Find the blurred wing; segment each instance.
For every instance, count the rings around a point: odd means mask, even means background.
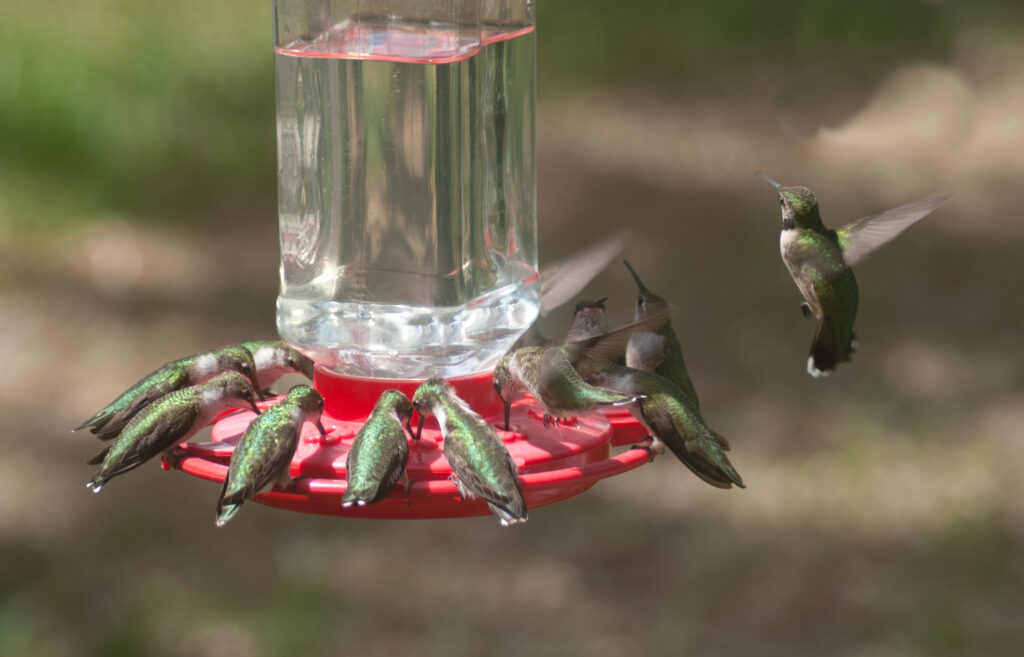
[[[949,192],[929,197],[876,214],[861,218],[836,230],[843,251],[844,259],[847,266],[852,266],[861,261],[877,249],[890,241],[909,227],[927,215],[952,196]]]
[[[551,311],[572,299],[623,250],[629,231],[623,230],[608,238],[579,251],[562,260],[542,269],[541,274],[541,316],[545,316]]]
[[[630,336],[634,331],[645,331],[654,332],[658,330],[670,320],[671,312],[670,307],[661,312],[651,313],[643,319],[629,322],[599,335],[579,341],[566,343],[570,359],[574,365],[584,360],[593,359],[616,361],[624,357]]]

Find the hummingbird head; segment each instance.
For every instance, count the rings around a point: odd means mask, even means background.
[[[760,171],[756,175],[774,188],[779,193],[783,230],[798,228],[812,227],[821,224],[816,195],[808,188],[801,186],[785,186]]]
[[[308,385],[296,385],[289,390],[284,402],[295,404],[300,410],[305,420],[314,421],[322,436],[328,434],[320,419],[323,413],[325,403],[323,397],[318,392]]]
[[[398,419],[401,423],[405,423],[409,421],[414,409],[412,404],[405,394],[397,390],[386,390],[381,395],[377,403],[378,407],[393,409]]]
[[[783,229],[812,227],[821,223],[816,195],[810,189],[800,186],[783,186],[778,189],[780,201]]]
[[[437,405],[441,404],[443,399],[453,394],[449,385],[443,378],[433,377],[420,385],[413,396],[411,403],[413,407],[419,414],[419,423],[414,438],[418,440],[421,435],[426,415],[432,415]]]
[[[644,284],[628,261],[623,260],[623,263],[631,274],[638,288],[638,293],[636,309],[634,318],[639,321],[647,317],[649,313],[662,312],[666,310],[668,306],[666,300],[650,291]]]
[[[503,357],[493,371],[493,385],[498,396],[504,404],[504,422],[505,430],[509,431],[510,414],[511,404],[521,387],[520,383],[516,379],[513,375],[510,368],[510,363],[516,352],[512,352]]]
[[[452,394],[451,389],[447,382],[443,378],[437,377],[433,377],[420,385],[413,396],[411,403],[415,410],[419,412],[421,416],[425,413],[430,415],[435,405],[441,403],[442,399]]]
[[[261,390],[257,376],[257,369],[252,356],[247,348],[239,346],[235,346],[222,349],[216,352],[217,367],[221,370],[238,372],[245,376],[252,384],[257,391]],[[259,400],[263,399],[262,394],[259,394]]]
[[[209,393],[222,400],[229,400],[238,406],[247,405],[259,416],[260,411],[255,403],[257,394],[250,380],[238,372],[228,370],[214,377],[204,384],[204,398]]]
[[[576,304],[575,310],[566,340],[571,342],[586,339],[604,332],[603,326],[605,313],[604,303],[607,297],[594,301],[582,301]]]

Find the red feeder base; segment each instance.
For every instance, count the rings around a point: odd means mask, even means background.
[[[483,500],[463,501],[450,477],[452,472],[443,452],[441,435],[433,418],[428,418],[420,441],[411,441],[407,472],[412,484],[407,492],[400,483],[385,500],[373,505],[344,508],[339,501],[346,489],[346,458],[354,438],[384,389],[398,389],[411,398],[421,381],[371,379],[342,376],[317,368],[314,386],[326,399],[322,423],[329,433],[323,438],[309,422],[303,427],[300,443],[291,464],[292,490],[274,490],[257,494],[253,500],[267,505],[295,511],[347,517],[413,519],[490,515],[490,510]],[[471,407],[493,423],[520,470],[521,485],[529,509],[568,499],[585,491],[601,479],[634,469],[650,461],[644,450],[625,450],[613,456],[610,448],[639,442],[647,433],[627,412],[593,413],[572,420],[566,425],[543,426],[543,411],[528,398],[512,406],[509,431],[503,431],[503,407],[492,386],[490,372],[448,380],[455,390]],[[238,410],[214,422],[211,443],[182,443],[170,463],[188,474],[223,483],[234,446],[256,414]],[[260,403],[261,410],[274,404],[274,399]]]

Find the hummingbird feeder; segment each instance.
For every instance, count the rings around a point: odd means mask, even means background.
[[[537,269],[534,146],[535,70],[534,6],[532,0],[396,0],[381,8],[334,0],[276,0],[275,7],[281,285],[277,314],[281,338],[316,362],[314,387],[325,399],[324,437],[307,422],[290,466],[291,486],[256,494],[254,501],[288,510],[351,517],[412,519],[488,515],[484,500],[462,500],[443,451],[436,419],[428,419],[419,441],[411,441],[407,468],[409,487],[398,486],[380,503],[343,508],[348,450],[382,392],[395,388],[411,398],[419,383],[432,376],[444,376],[461,399],[494,426],[516,465],[528,509],[554,503],[584,492],[601,479],[629,471],[651,461],[647,450],[619,449],[643,439],[647,431],[624,410],[596,412],[557,424],[544,423],[544,410],[529,397],[512,405],[508,432],[504,430],[504,406],[493,387],[491,368],[537,317],[541,303]],[[256,414],[238,410],[215,420],[210,442],[181,444],[166,464],[203,479],[223,482],[234,446]]]

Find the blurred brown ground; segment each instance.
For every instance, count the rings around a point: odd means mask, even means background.
[[[626,90],[543,106],[538,118],[541,260],[554,260],[591,238],[629,225],[633,236],[626,253],[651,288],[667,296],[708,420],[733,443],[732,458],[749,488],[725,492],[705,487],[669,456],[564,504],[534,510],[526,527],[503,531],[491,518],[429,522],[354,521],[295,515],[251,504],[225,530],[213,528],[216,486],[148,465],[92,496],[84,487],[96,441],[67,431],[140,376],[164,361],[214,345],[274,334],[277,246],[274,207],[232,200],[197,235],[103,216],[54,240],[0,242],[0,360],[5,367],[0,392],[0,653],[14,655],[680,655],[1024,655],[1024,304],[1024,156],[1024,48],[1012,41],[974,40],[967,34],[948,64],[910,64],[896,68],[866,94],[837,92],[839,124],[819,130],[816,110],[786,106],[793,79],[754,75],[716,96],[660,95],[650,90]],[[952,201],[857,269],[862,296],[856,359],[823,382],[807,376],[803,367],[813,326],[798,311],[799,298],[777,255],[777,199],[754,170],[817,190],[826,224],[836,223],[941,190],[956,192]],[[615,264],[587,289],[592,296],[609,294],[612,311],[630,312],[634,291],[624,269]]]

